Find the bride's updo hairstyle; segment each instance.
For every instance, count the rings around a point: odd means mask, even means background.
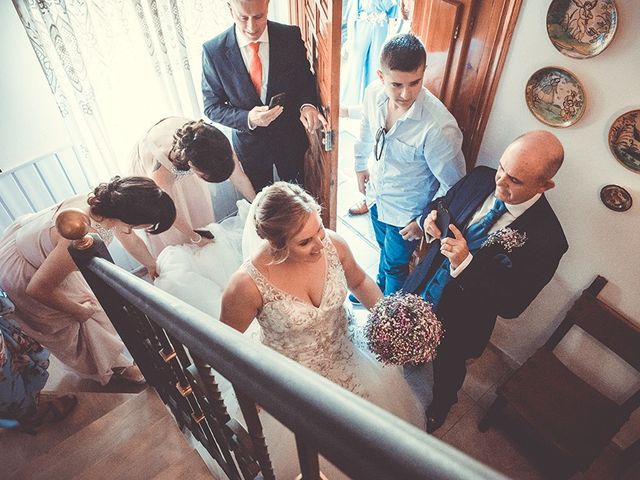
[[[178,171],[189,171],[189,161],[198,169],[198,174],[203,180],[213,183],[219,183],[228,179],[234,170],[235,166],[231,144],[225,135],[218,129],[202,120],[188,122],[174,133],[174,143],[170,156],[171,161]]]
[[[275,264],[285,262],[289,254],[288,241],[300,231],[309,214],[315,212],[320,212],[321,208],[315,200],[304,189],[297,185],[279,181],[263,189],[258,198],[255,213],[255,221],[256,231],[259,237],[268,241]]]
[[[171,227],[176,217],[176,211],[174,203],[167,193],[162,190],[150,178],[133,176],[123,178],[116,176],[109,182],[99,184],[89,196],[87,202],[90,207],[91,214],[100,220],[106,218],[117,219],[129,225],[137,226],[148,224],[153,226],[147,230],[152,234],[162,233]]]

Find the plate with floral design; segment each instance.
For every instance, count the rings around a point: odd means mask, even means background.
[[[640,174],[640,110],[632,110],[621,115],[614,121],[609,130],[608,137],[609,146],[616,159],[626,167],[635,172]]]
[[[545,67],[535,72],[528,80],[525,91],[525,97],[528,108],[537,119],[546,124],[555,127],[568,127],[577,122],[583,115],[585,108],[585,97],[582,85],[573,74],[566,70],[558,67]]]
[[[617,212],[623,212],[629,210],[632,205],[632,198],[629,192],[621,186],[611,184],[603,187],[600,192],[600,196],[601,200],[606,207]]]
[[[601,53],[609,44],[613,38],[617,27],[618,19],[617,9],[614,0],[552,0],[547,13],[547,30],[550,39],[555,48],[565,55],[573,58],[582,59],[593,57]]]

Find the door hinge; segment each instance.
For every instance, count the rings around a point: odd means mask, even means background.
[[[328,130],[323,130],[322,135],[323,133],[322,142],[325,151],[329,152],[333,150],[333,141],[334,131],[330,129],[326,129]]]
[[[457,40],[460,30],[460,23],[457,23],[457,24],[454,31],[453,36],[453,40]]]
[[[470,32],[468,33],[472,33],[475,25],[476,17],[475,15],[472,15],[470,19],[468,31]]]

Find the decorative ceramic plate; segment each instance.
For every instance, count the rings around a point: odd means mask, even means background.
[[[640,110],[631,110],[618,117],[610,127],[608,135],[608,141],[610,148],[616,159],[626,167],[635,172],[640,174]]]
[[[577,122],[583,114],[585,109],[585,101],[583,87],[573,74],[563,69],[556,67],[546,67],[535,72],[528,80],[525,91],[526,103],[532,114],[542,122],[553,127],[567,127]]]
[[[552,0],[547,13],[547,29],[549,37],[555,48],[567,56],[580,59],[588,58],[598,55],[607,47],[613,38],[617,27],[618,17],[614,0]]]
[[[629,210],[632,205],[632,198],[629,192],[620,186],[611,184],[603,187],[600,192],[600,197],[605,206],[610,209],[617,212],[623,212]]]

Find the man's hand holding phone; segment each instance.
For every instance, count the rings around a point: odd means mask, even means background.
[[[249,124],[251,128],[262,127],[268,127],[274,120],[280,116],[284,109],[284,104],[286,97],[286,93],[283,92],[273,96],[271,98],[268,106],[257,106],[249,111]]]
[[[434,210],[431,211],[424,221],[424,232],[436,239],[442,239],[448,236],[452,236],[449,227],[451,220],[451,215],[446,206],[443,202],[439,202]]]
[[[286,94],[287,93],[283,92],[272,96],[269,103],[269,109],[272,109],[276,107],[276,106],[280,106],[284,107],[284,103],[286,98]]]
[[[435,218],[436,226],[440,233],[438,238],[442,239],[452,235],[449,227],[451,223],[451,215],[447,207],[441,200],[436,206],[437,217]]]
[[[270,125],[283,111],[283,106],[277,105],[270,109],[268,106],[264,105],[262,106],[257,106],[250,110],[248,118],[250,127],[252,128],[261,127],[266,127]]]
[[[451,267],[455,269],[468,257],[469,253],[468,245],[461,231],[452,222],[452,217],[446,206],[443,202],[439,202],[434,210],[431,211],[424,221],[424,231],[431,236],[441,240],[440,249],[441,254],[449,259]]]

